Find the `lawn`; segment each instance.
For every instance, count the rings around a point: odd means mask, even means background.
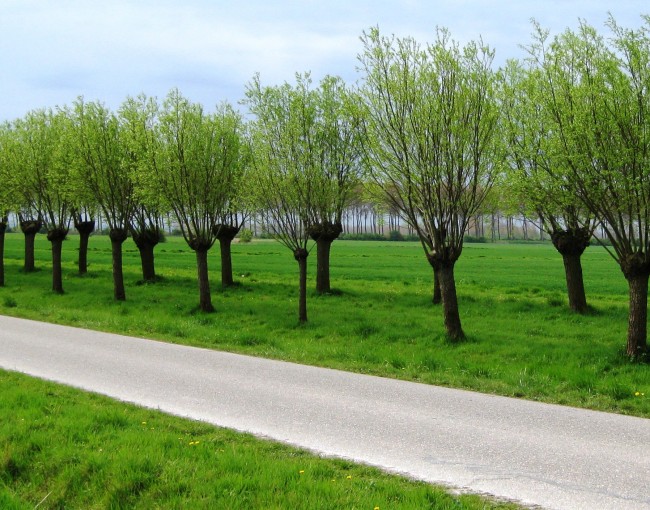
[[[198,296],[194,255],[180,238],[171,238],[156,249],[157,270],[162,279],[154,284],[141,284],[138,253],[131,240],[125,242],[126,303],[113,301],[109,242],[106,237],[92,236],[89,273],[81,278],[75,271],[78,239],[73,235],[64,245],[64,296],[52,294],[48,244],[43,235],[38,237],[36,258],[39,272],[22,274],[22,235],[8,234],[6,249],[6,288],[0,288],[0,313],[9,315],[341,369],[600,410],[650,417],[650,364],[630,363],[624,355],[627,314],[627,285],[618,267],[602,248],[590,247],[583,257],[586,292],[593,312],[583,317],[568,311],[561,258],[549,244],[468,244],[456,268],[460,313],[468,341],[450,344],[444,333],[440,308],[431,304],[432,273],[418,243],[338,241],[332,246],[332,295],[320,296],[311,291],[308,299],[309,323],[301,326],[297,320],[298,266],[288,250],[276,242],[263,240],[233,245],[233,265],[238,286],[221,290],[219,283],[219,251],[215,247],[210,256],[213,302],[217,310],[213,315],[197,312]],[[310,258],[310,288],[314,287],[315,253]]]

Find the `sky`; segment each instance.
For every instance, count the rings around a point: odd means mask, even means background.
[[[316,81],[327,74],[338,75],[351,84],[360,79],[357,57],[362,51],[360,36],[371,27],[378,27],[382,35],[411,36],[421,43],[434,42],[437,27],[445,27],[461,45],[479,38],[496,50],[495,66],[503,65],[508,58],[523,58],[521,46],[531,42],[532,17],[553,35],[578,26],[580,18],[606,33],[605,22],[610,12],[621,26],[635,29],[643,25],[642,14],[650,14],[648,0],[333,0],[39,0],[0,0],[0,122],[21,117],[32,109],[70,105],[80,95],[87,101],[99,100],[115,110],[128,97],[142,93],[162,99],[173,88],[178,88],[184,96],[211,109],[224,100],[236,105],[244,97],[246,85],[257,72],[263,86],[293,81],[295,73],[310,71]]]

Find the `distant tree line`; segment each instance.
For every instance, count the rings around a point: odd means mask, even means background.
[[[80,98],[68,107],[36,110],[0,126],[0,286],[5,284],[2,254],[9,213],[14,214],[25,237],[25,271],[34,270],[34,236],[44,228],[52,248],[52,290],[62,294],[61,247],[72,225],[80,234],[79,273],[87,272],[87,240],[100,218],[112,242],[114,299],[126,300],[122,269],[122,244],[130,235],[140,252],[143,280],[156,281],[154,251],[171,219],[196,255],[199,308],[207,313],[213,310],[208,275],[208,251],[219,240],[222,286],[233,285],[230,244],[244,225],[269,234],[288,248],[299,266],[299,321],[307,321],[306,266],[312,245],[317,252],[316,291],[330,293],[329,247],[345,231],[389,235],[392,230],[417,236],[433,274],[432,302],[441,303],[446,331],[452,340],[464,339],[455,286],[454,268],[468,236],[511,239],[517,229],[525,237],[548,237],[564,260],[570,308],[578,313],[588,313],[580,257],[597,232],[629,283],[630,301],[626,354],[635,358],[647,352],[647,300],[650,265],[650,19],[645,15],[639,29],[622,28],[610,17],[605,37],[586,23],[553,37],[535,23],[527,57],[494,70],[492,50],[480,41],[460,46],[445,29],[437,30],[434,43],[422,44],[410,37],[386,37],[375,27],[362,34],[363,49],[358,57],[361,81],[351,88],[338,77],[327,76],[315,85],[309,73],[297,74],[293,83],[265,86],[258,74],[248,83],[243,104],[250,118],[224,102],[211,113],[173,89],[164,100],[142,96],[127,98],[117,110]]]

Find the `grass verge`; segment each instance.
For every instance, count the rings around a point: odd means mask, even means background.
[[[309,509],[514,509],[518,506],[469,495],[451,495],[441,488],[383,473],[378,470],[342,460],[322,459],[302,450],[126,404],[15,373],[0,371],[0,508],[7,510],[82,508],[87,509],[179,508],[276,509],[296,508]]]

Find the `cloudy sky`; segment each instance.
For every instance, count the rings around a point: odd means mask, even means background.
[[[356,57],[361,52],[360,34],[375,25],[386,35],[411,36],[422,42],[434,40],[436,26],[449,28],[454,39],[464,42],[481,37],[496,50],[496,64],[501,65],[507,58],[523,56],[519,45],[530,41],[531,17],[555,34],[568,27],[575,28],[581,18],[602,30],[609,11],[623,27],[640,27],[641,15],[650,11],[646,0],[277,0],[0,0],[0,121],[21,117],[31,109],[69,104],[81,94],[88,100],[101,100],[114,109],[128,96],[142,92],[162,98],[172,87],[178,87],[184,95],[210,109],[223,100],[235,103],[243,97],[246,83],[259,71],[263,85],[292,81],[295,72],[311,71],[315,78],[334,73],[353,83],[358,78]]]

